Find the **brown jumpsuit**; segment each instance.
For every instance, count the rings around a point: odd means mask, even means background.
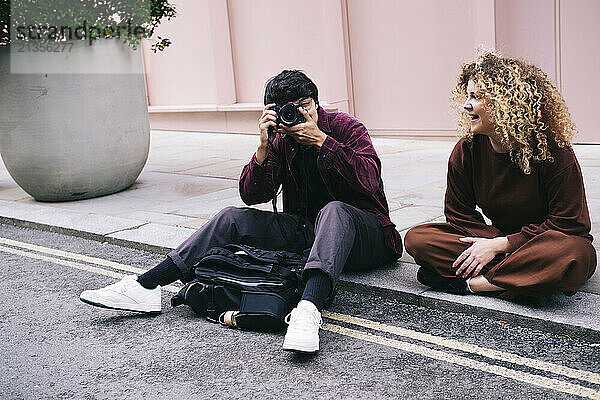
[[[432,270],[445,277],[456,277],[451,263],[471,245],[457,240],[464,236],[489,238],[507,236],[511,250],[505,255],[499,255],[480,272],[491,283],[507,290],[496,294],[501,297],[526,296],[542,297],[559,290],[568,295],[574,294],[594,273],[597,260],[590,233],[590,221],[581,171],[572,148],[560,148],[552,142],[549,146],[554,161],[533,164],[531,174],[524,174],[507,153],[495,153],[487,136],[475,135],[472,141],[461,139],[456,145],[449,159],[445,203],[446,223],[433,223],[416,226],[408,231],[405,238],[405,248],[419,265]],[[488,226],[476,206],[492,221]]]

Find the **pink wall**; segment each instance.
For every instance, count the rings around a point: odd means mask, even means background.
[[[450,113],[448,99],[461,63],[473,56],[474,49],[482,39],[474,34],[475,1],[467,0],[440,1],[436,0],[406,1],[385,0],[372,2],[364,1],[349,1],[350,44],[351,48],[355,112],[374,133],[425,135],[454,134],[454,116]]]
[[[580,132],[576,138],[578,142],[600,143],[600,134],[593,117],[600,107],[600,99],[592,94],[600,90],[600,46],[595,38],[600,38],[600,29],[597,18],[600,13],[600,2],[593,0],[503,0],[496,2],[496,38],[497,48],[510,55],[524,58],[537,64],[554,80],[562,92]]]
[[[161,33],[172,39],[174,45],[161,54],[145,53],[151,121],[153,129],[254,133],[261,107],[264,84],[267,79],[285,68],[304,69],[318,84],[321,102],[333,108],[354,113],[376,135],[422,136],[455,136],[455,117],[449,107],[448,99],[461,63],[472,59],[479,44],[498,48],[507,54],[526,58],[540,65],[561,88],[581,132],[578,141],[600,143],[600,132],[592,127],[594,113],[600,106],[600,100],[592,95],[600,86],[600,53],[595,38],[600,37],[600,29],[595,19],[600,13],[600,2],[594,0],[305,0],[174,0],[179,12],[177,18],[160,26]]]
[[[269,0],[229,0],[229,6],[234,68],[236,80],[236,90],[238,102],[262,102],[265,81],[284,69],[297,68],[305,70],[315,81],[319,87],[320,97],[331,103],[339,103],[342,108],[347,108],[346,80],[344,57],[342,21],[339,1],[306,0],[302,1],[292,0],[273,1]]]
[[[495,13],[496,39],[496,48],[508,55],[521,57],[535,63],[545,71],[551,79],[557,81],[556,56],[556,39],[554,0],[504,0],[496,2]]]
[[[560,2],[561,57],[560,62],[561,84],[562,90],[573,117],[580,131],[579,141],[600,143],[600,132],[597,121],[597,116],[600,109],[600,61],[600,45],[598,39],[600,35],[600,27],[598,19],[600,15],[600,2],[593,0],[571,0]]]
[[[213,56],[213,44],[211,40],[211,20],[208,6],[209,0],[176,1],[178,17],[161,25],[159,35],[168,37],[173,41],[173,45],[163,54],[155,54],[145,51],[145,60],[149,101],[150,105],[197,104],[216,102],[217,92],[215,77],[216,68]]]

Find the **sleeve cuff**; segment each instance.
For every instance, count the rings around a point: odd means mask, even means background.
[[[268,161],[269,155],[266,157],[262,165],[258,163],[256,157],[256,153],[254,153],[250,162],[251,169],[257,169],[263,171],[267,168],[266,167]]]
[[[330,136],[328,134],[322,146],[320,151],[323,152],[325,149],[325,152],[335,152],[339,146],[341,144]]]
[[[341,144],[330,136],[328,134],[319,151],[318,158],[323,162],[325,166],[330,167],[332,164],[333,153],[335,153],[340,145]]]
[[[523,245],[527,242],[527,238],[524,234],[519,232],[520,233],[511,234],[506,236],[508,240],[509,244],[509,252],[513,252]]]

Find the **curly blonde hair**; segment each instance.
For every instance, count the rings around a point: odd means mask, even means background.
[[[480,50],[475,62],[463,65],[452,93],[452,102],[459,112],[458,131],[464,137],[471,141],[473,134],[470,130],[470,119],[463,107],[467,96],[467,87],[469,80],[473,81],[487,102],[487,108],[497,136],[509,150],[512,161],[516,163],[525,174],[530,174],[532,161],[554,161],[549,150],[548,140],[552,140],[561,148],[570,146],[572,137],[577,131],[564,100],[556,87],[539,67],[517,59],[504,57],[493,50]]]

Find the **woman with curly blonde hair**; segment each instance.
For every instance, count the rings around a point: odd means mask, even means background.
[[[420,282],[434,289],[457,294],[485,292],[498,297],[513,298],[520,296],[543,297],[559,290],[568,295],[574,294],[594,273],[597,260],[590,233],[590,221],[581,170],[570,143],[576,130],[564,100],[556,88],[540,68],[517,59],[504,57],[492,51],[481,51],[475,62],[464,65],[453,91],[453,100],[460,108],[459,131],[462,135],[449,158],[445,204],[446,223],[435,223],[416,226],[406,233],[405,247],[420,266],[417,277]],[[477,207],[492,221],[488,225]]]

